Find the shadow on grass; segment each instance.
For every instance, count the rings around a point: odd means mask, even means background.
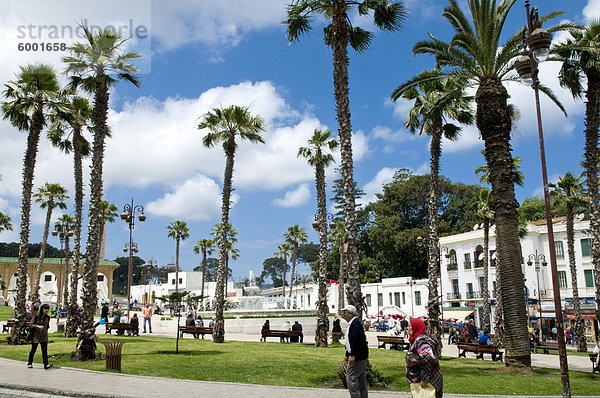
[[[159,351],[154,351],[148,354],[159,354],[176,355],[180,355],[203,356],[210,356],[220,354],[224,354],[224,352],[215,350],[211,350],[201,351],[195,350],[191,351],[187,350],[179,350],[178,354],[173,350],[157,350]],[[127,354],[130,355],[148,355],[146,352],[141,354]]]

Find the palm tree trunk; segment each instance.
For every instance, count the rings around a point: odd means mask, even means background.
[[[73,137],[74,159],[75,207],[75,218],[73,226],[74,237],[73,258],[70,286],[69,302],[65,330],[65,337],[75,337],[77,333],[77,329],[79,321],[77,318],[77,297],[79,273],[79,266],[81,246],[82,217],[83,201],[83,188],[81,135],[79,129],[75,129]]]
[[[213,332],[213,343],[223,343],[225,334],[223,313],[225,300],[224,293],[224,288],[227,259],[227,237],[228,233],[230,201],[231,193],[235,151],[235,144],[234,137],[231,137],[226,144],[226,165],[224,175],[222,206],[221,234],[219,244],[219,266],[216,287],[216,305],[215,322]]]
[[[347,52],[348,40],[348,31],[346,7],[346,0],[333,0],[332,33],[333,60],[334,66],[333,76],[340,145],[341,161],[341,171],[343,183],[344,207],[343,205],[346,240],[348,244],[347,254],[348,274],[348,301],[358,309],[358,318],[362,319],[362,299],[356,237],[355,200],[353,173],[352,145],[351,138],[352,133],[350,120],[349,99],[348,68],[349,61]]]
[[[65,234],[65,247],[64,251],[65,265],[63,281],[63,292],[62,296],[63,302],[62,304],[64,309],[67,309],[68,305],[69,287],[68,283],[70,255],[69,254],[69,238],[67,234]]]
[[[319,224],[319,239],[320,243],[319,250],[318,298],[317,310],[318,314],[315,341],[315,347],[327,347],[328,343],[327,328],[327,316],[328,312],[327,297],[327,285],[326,281],[327,275],[327,235],[326,204],[325,179],[324,167],[322,163],[318,163],[315,170],[316,180],[317,197]]]
[[[12,330],[10,341],[11,344],[23,344],[26,340],[26,323],[28,320],[25,306],[25,302],[27,291],[27,283],[28,243],[30,228],[30,222],[31,200],[35,166],[40,134],[44,124],[44,118],[42,110],[37,110],[32,117],[30,132],[29,133],[23,167],[22,198],[21,223],[21,228],[17,272],[17,295],[15,309],[16,320],[15,325]]]
[[[176,241],[176,276],[175,281],[176,293],[178,293],[179,289],[179,277],[178,279],[179,271],[179,250],[180,240],[179,236],[177,236]]]
[[[339,281],[338,290],[338,312],[341,316],[341,309],[344,308],[345,304],[345,258],[343,247],[343,242],[340,242],[340,265],[338,283]]]
[[[496,337],[499,347],[505,347],[504,318],[501,291],[501,285],[500,268],[502,263],[498,252],[497,251],[496,264],[496,290],[494,296],[495,296],[496,304],[494,312],[494,334]]]
[[[438,288],[439,267],[440,261],[439,254],[438,225],[439,181],[439,161],[441,154],[442,123],[441,119],[435,123],[430,145],[430,171],[431,175],[430,188],[429,213],[428,280],[428,302],[427,306],[428,316],[427,330],[428,334],[437,344],[437,354],[441,356],[443,342],[442,339],[443,329],[440,320],[440,298]]]
[[[282,276],[283,280],[282,289],[283,305],[284,309],[286,306],[286,302],[285,297],[286,299],[285,290],[286,279],[287,265],[287,254],[284,254],[284,261],[283,274]]]
[[[298,247],[298,241],[294,241],[294,245],[292,257],[292,265],[290,279],[289,303],[289,308],[292,308],[292,287],[294,282],[295,268],[297,259]]]
[[[96,346],[93,335],[89,329],[93,329],[95,312],[98,304],[97,291],[97,279],[103,223],[101,217],[101,210],[100,205],[102,198],[104,145],[107,129],[106,121],[108,109],[109,93],[107,86],[103,82],[103,71],[99,71],[95,85],[94,108],[94,139],[92,151],[92,166],[90,188],[90,202],[87,252],[83,275],[83,292],[82,297],[83,305],[81,319],[81,331],[77,347],[77,355],[80,360],[94,359]]]
[[[506,365],[510,368],[531,367],[531,357],[527,324],[524,320],[527,316],[523,293],[523,274],[521,268],[521,256],[520,252],[517,213],[518,204],[515,198],[513,176],[513,163],[510,144],[511,119],[507,104],[508,93],[499,80],[489,79],[481,82],[476,94],[477,111],[476,116],[477,126],[485,142],[485,155],[489,170],[493,199],[493,208],[495,215],[497,252],[502,264],[497,270],[500,275],[501,291],[505,325]]]
[[[483,290],[483,313],[482,328],[488,332],[490,331],[490,317],[489,294],[489,231],[490,223],[488,218],[484,218],[484,244],[483,251],[484,255],[483,268],[484,277]]]
[[[586,96],[587,100],[586,104],[585,133],[585,145],[584,162],[586,171],[590,217],[590,228],[592,236],[592,260],[595,270],[594,275],[596,290],[596,303],[600,303],[600,197],[598,186],[598,130],[600,126],[600,76],[593,70],[586,73],[588,81]],[[596,319],[600,321],[600,305],[597,305],[596,312]],[[597,329],[596,340],[600,337]]]
[[[202,248],[203,257],[202,264],[202,281],[201,286],[202,306],[204,310],[204,300],[205,276],[206,270],[207,252],[206,248]]]
[[[44,260],[45,253],[50,225],[51,218],[53,207],[49,204],[48,206],[45,223],[43,238],[40,249],[38,264],[36,271],[35,285],[33,286],[34,292],[32,296],[32,301],[34,302],[39,299],[39,293],[41,277],[41,272]]]
[[[579,299],[575,256],[574,243],[573,206],[567,197],[566,206],[566,210],[567,248],[569,260],[573,298],[573,306],[575,321],[574,331],[576,336],[577,348],[577,352],[587,352],[587,345],[585,335],[585,329],[583,320],[581,316],[581,311]]]

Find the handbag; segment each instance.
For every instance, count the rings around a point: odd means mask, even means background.
[[[410,386],[411,394],[413,398],[436,398],[436,389],[429,382],[425,388],[422,387],[420,383],[411,383]]]
[[[99,323],[101,325],[105,325],[106,323],[106,318],[100,318]]]

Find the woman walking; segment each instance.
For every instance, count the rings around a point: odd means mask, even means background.
[[[48,345],[48,333],[50,318],[48,314],[49,308],[49,304],[43,304],[40,308],[38,315],[34,316],[30,324],[32,346],[29,355],[28,364],[28,368],[33,368],[33,359],[38,346],[39,345],[41,346],[42,356],[43,357],[44,369],[50,369],[53,365],[48,365],[47,343]]]
[[[429,392],[432,397],[441,398],[443,394],[443,379],[439,364],[439,359],[437,356],[437,347],[435,342],[427,335],[425,324],[421,319],[415,318],[410,318],[410,326],[406,329],[410,335],[409,339],[410,347],[406,357],[406,376],[411,387],[411,392],[413,396],[430,396],[428,395],[418,395]]]

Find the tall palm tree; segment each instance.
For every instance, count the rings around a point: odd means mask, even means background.
[[[119,210],[118,206],[105,200],[100,200],[100,209],[99,216],[102,235],[100,239],[100,252],[103,256],[104,252],[105,238],[106,223],[108,222],[112,223],[116,220],[119,215]]]
[[[135,75],[138,70],[131,64],[131,60],[140,57],[139,53],[123,51],[127,39],[109,28],[93,33],[86,26],[81,26],[85,36],[84,42],[79,42],[68,48],[69,55],[61,60],[66,63],[65,74],[69,75],[71,80],[71,88],[76,89],[81,86],[85,92],[92,94],[94,99],[93,125],[92,166],[91,173],[89,223],[86,256],[83,277],[83,291],[82,330],[92,329],[97,303],[97,277],[100,258],[100,244],[102,233],[102,222],[100,217],[103,183],[103,164],[105,140],[109,130],[107,123],[110,89],[118,80],[126,80],[138,87],[140,83]],[[95,343],[89,339],[85,344],[78,344],[78,356],[81,360],[94,358]]]
[[[442,70],[442,75],[448,74],[477,87],[475,96],[476,108],[476,124],[485,143],[487,165],[490,172],[496,228],[497,253],[503,264],[498,269],[500,276],[502,300],[506,326],[506,363],[509,368],[530,367],[531,361],[527,325],[522,321],[527,316],[522,290],[521,256],[519,246],[517,207],[511,170],[512,164],[510,133],[512,125],[511,109],[508,105],[508,93],[502,81],[518,79],[512,69],[518,55],[522,52],[521,44],[523,29],[519,30],[501,46],[500,39],[507,15],[517,0],[503,0],[499,2],[487,0],[468,0],[471,17],[470,22],[456,0],[449,0],[449,6],[445,8],[443,15],[454,28],[455,34],[450,43],[443,42],[430,35],[430,39],[416,43],[413,49],[414,54],[434,54],[438,65]],[[564,112],[564,108],[546,87],[540,86],[540,90],[546,93]],[[540,18],[541,22],[563,13],[556,12]],[[565,27],[560,25],[546,29],[551,32]],[[418,79],[411,84],[418,85]]]
[[[477,203],[477,216],[482,221],[484,226],[483,263],[483,275],[484,280],[483,287],[483,317],[482,328],[485,330],[490,331],[490,316],[489,293],[489,236],[490,222],[494,219],[493,204],[493,199],[490,191],[486,188],[482,188],[478,194]]]
[[[299,148],[298,157],[302,157],[307,159],[309,164],[315,168],[315,172],[319,227],[319,238],[320,242],[319,251],[319,269],[318,282],[319,288],[317,310],[318,308],[318,316],[315,343],[315,347],[327,347],[328,343],[327,330],[327,314],[329,309],[327,303],[327,219],[325,175],[325,168],[333,163],[334,159],[332,154],[324,151],[334,151],[339,145],[336,139],[331,139],[332,132],[329,130],[324,131],[320,130],[315,130],[312,137],[308,141],[308,146]]]
[[[75,200],[75,215],[73,226],[74,238],[69,302],[65,330],[65,337],[75,337],[77,332],[77,324],[75,320],[77,308],[77,290],[79,275],[79,267],[81,252],[81,240],[84,190],[83,183],[83,158],[90,155],[90,144],[83,134],[83,129],[87,126],[91,126],[92,112],[88,99],[77,96],[72,96],[69,101],[64,104],[65,112],[56,112],[50,115],[52,123],[48,133],[48,137],[52,144],[67,154],[73,151]]]
[[[335,227],[331,234],[332,246],[332,250],[338,249],[339,255],[338,298],[338,313],[342,315],[341,309],[345,307],[345,284],[346,262],[346,258],[344,250],[345,233],[343,220],[336,220]]]
[[[233,175],[234,159],[237,146],[236,137],[254,143],[265,143],[260,133],[265,130],[264,123],[260,117],[251,115],[247,107],[232,105],[224,109],[217,107],[203,115],[197,129],[206,129],[211,130],[203,138],[203,145],[209,148],[221,143],[226,157],[226,163],[224,173],[222,203],[222,218],[221,225],[228,225]],[[227,230],[222,227],[219,242],[219,268],[216,287],[216,316],[213,335],[213,342],[218,343],[224,342],[224,321],[223,317],[224,303],[225,278],[227,259]]]
[[[294,0],[287,6],[287,38],[290,43],[299,40],[301,35],[311,30],[311,18],[317,14],[332,22],[324,30],[324,43],[332,49],[334,69],[333,77],[340,145],[344,200],[344,217],[347,243],[348,279],[348,299],[362,314],[362,296],[360,288],[360,277],[358,261],[358,248],[356,240],[356,224],[351,133],[352,133],[350,117],[348,71],[348,45],[360,53],[369,49],[373,37],[372,33],[350,23],[349,13],[355,8],[359,15],[372,15],[374,24],[380,29],[388,31],[398,31],[407,15],[407,9],[402,1],[374,0]]]
[[[40,187],[36,193],[33,196],[36,202],[40,204],[40,207],[47,210],[42,242],[41,243],[38,265],[36,271],[36,275],[34,287],[34,291],[32,297],[33,302],[39,298],[39,292],[42,266],[43,266],[44,259],[51,219],[54,208],[66,209],[67,207],[64,201],[69,198],[67,194],[67,190],[58,183],[46,183],[44,186]]]
[[[290,278],[290,282],[294,282],[296,263],[297,262],[299,243],[307,243],[308,236],[304,228],[297,225],[288,228],[288,231],[284,234],[284,238],[292,245],[292,264]],[[289,306],[292,307],[292,290],[290,286],[289,297]]]
[[[575,98],[580,98],[585,94],[586,99],[585,136],[584,164],[586,176],[587,193],[590,213],[590,228],[592,236],[592,261],[594,265],[594,275],[596,290],[596,302],[600,304],[600,198],[598,182],[598,178],[600,157],[598,153],[598,148],[600,120],[600,64],[598,60],[598,53],[600,46],[600,19],[595,19],[583,29],[570,29],[571,38],[555,49],[559,59],[563,62],[559,77],[560,84],[569,89]],[[597,306],[596,318],[600,320],[600,306]],[[584,90],[584,84],[587,80],[587,85]]]
[[[179,280],[178,276],[179,270],[179,259],[180,241],[187,239],[189,236],[189,229],[186,224],[188,223],[178,220],[171,223],[167,226],[168,232],[168,237],[172,238],[176,240],[176,265],[175,269],[176,275],[176,291],[174,292],[178,293],[179,285]]]
[[[461,128],[448,121],[453,120],[463,124],[470,124],[474,121],[470,105],[473,98],[464,94],[464,84],[456,79],[448,78],[429,80],[429,76],[435,76],[440,73],[436,70],[422,72],[417,78],[423,82],[416,86],[400,86],[391,94],[394,101],[402,98],[415,102],[408,115],[408,120],[404,123],[411,133],[427,134],[431,137],[430,146],[430,178],[428,257],[428,279],[429,283],[428,312],[428,335],[437,342],[438,354],[441,356],[443,327],[440,318],[440,296],[438,292],[438,285],[440,257],[438,233],[439,181],[439,163],[441,155],[441,138],[445,138],[454,141],[458,139]]]
[[[283,259],[284,262],[282,280],[283,280],[282,287],[283,304],[286,308],[285,291],[287,266],[288,257],[292,248],[291,244],[287,241],[277,246],[279,250],[273,254]]]
[[[202,299],[204,304],[204,291],[206,275],[207,256],[212,254],[216,242],[212,239],[200,239],[194,247],[193,250],[195,254],[200,254],[201,252],[203,257],[202,262],[202,274],[201,293]]]
[[[585,328],[581,313],[578,290],[577,274],[574,245],[574,208],[581,207],[585,202],[583,184],[579,178],[569,172],[560,178],[556,184],[548,184],[552,188],[551,195],[555,200],[564,204],[566,213],[567,247],[571,277],[575,323],[575,331],[578,352],[587,352],[587,345],[585,335]]]
[[[11,344],[20,344],[25,340],[26,334],[25,326],[26,318],[26,311],[25,306],[27,279],[27,251],[30,229],[30,220],[31,200],[35,166],[38,147],[41,132],[46,124],[46,118],[47,110],[58,100],[59,86],[54,69],[49,65],[38,64],[21,67],[16,79],[6,84],[3,94],[6,100],[2,105],[3,120],[8,120],[18,131],[26,131],[28,134],[27,145],[23,165],[22,197],[21,214],[21,227],[17,274],[17,296],[15,310],[17,320],[10,339]]]
[[[55,224],[55,230],[64,231],[60,233],[60,239],[63,240],[64,238],[64,253],[65,263],[62,284],[62,304],[63,308],[68,308],[69,286],[68,280],[69,276],[69,244],[70,238],[73,234],[73,231],[71,230],[74,220],[71,216],[67,214],[63,214],[57,221]]]

